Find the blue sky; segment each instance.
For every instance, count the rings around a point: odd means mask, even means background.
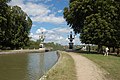
[[[65,20],[63,17],[63,11],[64,7],[67,7],[69,3],[69,0],[13,0],[8,4],[12,6],[13,6],[17,5],[21,7],[23,11],[27,13],[30,17],[32,19],[33,23],[30,33],[30,35],[28,36],[32,37],[32,40],[36,40],[39,39],[39,35],[40,35],[42,31],[43,33],[44,31],[45,37],[46,35],[45,42],[54,42],[59,43],[65,45],[66,45],[70,42],[68,40],[68,36],[71,30],[72,32],[72,29],[70,29]],[[80,44],[79,36],[77,35],[74,41],[75,44]]]

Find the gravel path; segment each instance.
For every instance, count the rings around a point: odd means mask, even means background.
[[[100,69],[95,63],[88,59],[80,55],[75,53],[70,52],[67,54],[71,55],[75,62],[77,75],[78,80],[107,80],[104,75],[106,74],[106,72]]]

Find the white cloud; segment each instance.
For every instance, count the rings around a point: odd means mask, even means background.
[[[32,27],[35,27],[37,25],[33,24]]]
[[[9,5],[18,5],[23,4],[23,0],[14,0],[10,1]]]
[[[48,9],[49,8],[44,5],[43,4],[39,5],[34,3],[28,2],[25,4],[24,5],[23,1],[16,0],[12,0],[9,4],[13,6],[17,5],[21,7],[29,16],[46,16],[49,12],[50,14],[50,10]]]
[[[40,29],[37,29],[36,33],[39,34],[43,32],[45,33],[47,30],[46,29],[41,27]]]
[[[42,2],[46,3],[51,1],[53,0],[30,0],[32,1],[38,2]],[[28,1],[29,1],[29,0],[28,0]]]
[[[23,7],[22,5],[23,10],[29,14],[27,15],[34,16],[46,16],[49,12],[50,14],[50,11],[47,7],[43,5],[39,5],[34,3],[26,3]]]
[[[32,40],[38,40],[39,38],[40,33],[41,35],[41,31],[43,31],[46,37],[45,40],[46,44],[48,42],[53,42],[65,45],[68,45],[69,41],[68,38],[67,34],[68,35],[71,29],[67,28],[62,28],[64,27],[59,28],[55,28],[50,30],[48,30],[42,27],[41,28],[37,30],[35,34],[31,33],[30,36],[31,38],[32,36]],[[80,44],[79,36],[75,37],[74,42],[73,40],[74,44]]]
[[[65,43],[65,39],[62,35],[56,34],[46,34],[46,37],[45,42],[53,42],[61,44],[63,44],[64,41]]]
[[[60,27],[58,28],[54,28],[53,31],[56,31],[60,33],[69,33],[70,31],[74,31],[73,30],[69,28]]]
[[[45,2],[43,3],[47,3],[53,0],[42,0]]]
[[[39,35],[31,33],[30,32],[29,38],[30,36],[32,41],[33,39],[35,41],[39,39]]]
[[[81,44],[79,36],[81,35],[76,35],[76,36],[73,42],[74,42],[75,45],[77,45]]]
[[[64,10],[58,10],[58,13],[60,13]]]
[[[56,17],[55,14],[51,14],[47,16],[39,16],[31,17],[32,20],[38,22],[45,22],[56,23],[57,24],[58,23],[59,24],[64,22],[65,21],[63,17],[59,16],[61,17]]]
[[[42,4],[38,4],[30,2],[23,3],[24,0],[13,0],[8,4],[13,6],[18,5],[19,6],[31,17],[32,21],[37,22],[46,22],[60,24],[66,21],[64,19],[62,16],[56,16],[56,14],[52,13],[48,6]],[[48,1],[52,1],[50,0],[44,0],[48,2]]]

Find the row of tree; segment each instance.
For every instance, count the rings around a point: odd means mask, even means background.
[[[79,33],[80,33],[80,38],[82,43],[89,44],[93,44],[98,45],[98,52],[101,52],[102,48],[102,46],[112,47],[117,48],[119,49],[120,45],[120,4],[119,0],[70,0],[69,7],[64,8],[64,17],[66,20],[69,26],[73,29],[76,34]]]
[[[64,46],[61,45],[57,43],[51,42],[47,43],[43,43],[45,48],[52,50],[64,50],[65,49]],[[39,40],[35,41],[30,40],[28,43],[29,45],[24,47],[24,49],[39,49],[40,45],[39,47],[40,44],[40,41]]]
[[[10,2],[10,0],[0,0],[0,49],[17,49],[21,47],[23,47],[28,44],[26,43],[29,41],[29,37],[28,36],[32,25],[32,21],[31,20],[28,16],[20,7],[16,6],[10,6],[6,3]]]

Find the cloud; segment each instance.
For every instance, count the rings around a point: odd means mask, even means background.
[[[60,44],[64,45],[68,45],[69,41],[68,38],[67,34],[68,35],[71,29],[67,28],[62,28],[64,27],[59,28],[55,28],[50,30],[48,30],[42,27],[41,28],[36,30],[36,33],[33,34],[32,32],[30,35],[31,38],[32,36],[32,40],[36,40],[35,41],[39,39],[39,36],[43,30],[45,37],[46,35],[45,41],[46,43],[51,42],[59,43]],[[79,36],[76,36],[73,42],[75,43],[73,44],[77,44],[75,45],[80,44]]]
[[[45,36],[46,36],[45,41],[46,42],[51,42],[60,43],[61,41],[61,45],[62,44],[67,41],[65,36],[64,37],[61,33],[60,35],[61,32],[65,33],[66,33],[66,29],[68,28],[65,28],[62,30],[63,29],[59,30],[61,28],[56,29],[58,28],[56,28],[49,30],[46,29],[42,27],[41,28],[36,30],[36,33],[32,34],[34,33],[30,33],[30,38],[31,36],[33,41],[34,40],[35,41],[39,39],[39,34],[40,36],[41,32],[44,32]],[[64,31],[65,29],[65,32]],[[68,43],[69,42],[67,42],[67,43]]]
[[[58,28],[54,28],[53,31],[57,31],[59,33],[69,33],[70,31],[74,31],[73,30],[69,28],[60,27]]]
[[[42,5],[40,5],[33,3],[29,3],[31,2],[27,3],[24,5],[22,7],[25,12],[27,12],[28,15],[33,16],[47,16],[48,13],[50,13],[50,11],[46,6],[41,4]]]
[[[39,16],[31,17],[32,20],[36,22],[47,22],[51,23],[60,24],[66,21],[64,19],[62,16],[56,17],[55,14],[51,14],[47,16]]]
[[[43,3],[47,3],[53,0],[41,0],[45,2]]]
[[[11,5],[18,5],[23,4],[23,1],[25,0],[13,0],[11,1],[9,1],[11,2],[7,4]]]
[[[36,33],[39,34],[41,34],[43,31],[45,33],[47,30],[46,29],[41,27],[40,29],[37,29]]]
[[[30,33],[29,37],[31,37],[31,40],[35,41],[39,39],[39,35],[37,34]]]
[[[13,0],[8,4],[13,6],[17,5],[21,7],[29,16],[46,16],[49,12],[50,14],[50,11],[47,6],[43,5],[44,4],[39,5],[35,3],[29,2],[28,1],[25,5],[22,0],[21,1],[17,0]]]
[[[60,13],[64,10],[58,10],[58,13]]]
[[[56,14],[52,13],[53,12],[49,9],[51,8],[47,6],[41,3],[42,4],[39,4],[31,2],[25,2],[24,4],[24,0],[13,0],[8,4],[13,6],[18,5],[19,6],[31,17],[32,21],[37,22],[45,22],[57,24],[60,24],[65,22],[64,18],[61,16],[56,16]],[[52,0],[45,0],[45,1],[49,2],[50,1]],[[44,1],[44,0],[40,0],[40,1]],[[31,1],[33,0],[29,0]]]
[[[33,24],[32,27],[35,27],[37,25]]]
[[[53,0],[25,0],[23,1],[30,2],[34,2],[39,3],[37,2],[47,3]]]
[[[79,35],[76,35],[76,36],[73,42],[74,42],[75,45],[79,45],[82,44],[80,40]]]

